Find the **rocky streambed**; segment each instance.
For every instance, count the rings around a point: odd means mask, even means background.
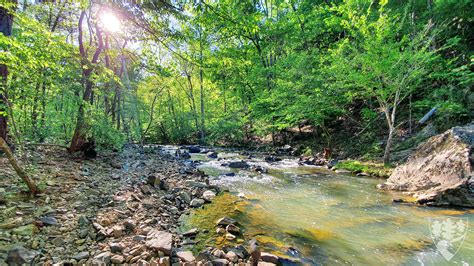
[[[0,223],[0,261],[11,265],[32,264],[83,264],[94,265],[113,264],[163,265],[178,264],[208,264],[225,265],[230,263],[243,264],[253,261],[265,264],[277,263],[278,257],[265,253],[261,254],[257,243],[252,244],[241,237],[237,240],[240,229],[231,218],[221,217],[213,222],[212,228],[230,242],[225,246],[204,246],[196,253],[197,235],[207,233],[191,227],[188,231],[179,230],[181,219],[191,211],[213,201],[220,187],[210,185],[208,177],[188,162],[162,151],[159,146],[142,148],[129,144],[121,154],[113,153],[100,155],[98,159],[88,160],[68,156],[65,151],[54,149],[38,149],[28,154],[33,166],[31,171],[43,192],[38,197],[30,198],[21,195],[22,185],[4,160],[0,161],[1,188],[2,196]]]

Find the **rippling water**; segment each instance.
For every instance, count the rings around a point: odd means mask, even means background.
[[[396,196],[376,189],[376,185],[384,180],[336,174],[320,168],[298,165],[296,160],[290,159],[275,163],[267,163],[257,159],[249,160],[250,164],[262,166],[268,169],[268,173],[262,174],[250,171],[231,169],[220,165],[228,160],[242,158],[237,154],[219,154],[226,159],[220,161],[207,159],[202,155],[193,155],[193,159],[205,160],[199,167],[210,175],[213,183],[227,188],[234,194],[243,193],[250,203],[245,206],[242,214],[237,217],[238,221],[245,229],[246,237],[256,237],[266,250],[286,256],[298,258],[305,264],[335,265],[340,264],[369,265],[465,265],[474,264],[474,214],[471,210],[460,210],[424,207],[392,203],[391,199]],[[437,251],[430,234],[430,220],[448,218],[456,221],[461,218],[470,219],[473,223],[467,230],[463,243],[458,242],[460,249],[449,262]],[[236,176],[225,176],[233,171]]]

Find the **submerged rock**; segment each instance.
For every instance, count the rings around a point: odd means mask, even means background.
[[[249,168],[250,166],[247,162],[243,161],[233,161],[235,162],[230,162],[228,163],[228,167],[233,168]]]
[[[233,219],[228,217],[223,217],[218,220],[216,224],[219,226],[226,226],[230,224],[234,224],[237,222]]]
[[[199,153],[201,152],[201,148],[197,146],[189,146],[188,149],[189,153]]]
[[[276,156],[272,155],[271,156],[267,156],[263,159],[267,162],[277,162],[282,160],[282,159]]]
[[[472,149],[474,142],[474,122],[464,127],[455,127],[439,135],[432,137],[418,147],[414,153],[408,158],[407,162],[397,167],[387,181],[383,184],[378,185],[378,188],[383,189],[403,191],[407,191],[412,193],[419,203],[437,206],[450,206],[474,207],[474,186]]]
[[[218,157],[218,153],[216,152],[211,152],[207,154],[207,157],[213,159],[219,158]]]

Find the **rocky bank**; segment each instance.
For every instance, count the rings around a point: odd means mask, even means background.
[[[192,208],[199,208],[213,200],[220,189],[209,185],[208,177],[196,169],[193,164],[180,158],[187,158],[185,151],[172,155],[165,153],[158,147],[141,148],[135,145],[128,145],[122,153],[101,154],[97,160],[87,160],[69,156],[65,151],[49,148],[39,148],[28,153],[34,169],[30,169],[43,192],[35,198],[19,196],[22,186],[5,160],[0,158],[0,191],[2,195],[0,223],[0,261],[12,265],[30,264],[49,265],[99,265],[122,264],[153,265],[209,265],[248,264],[271,265],[278,263],[278,257],[259,251],[257,243],[237,244],[221,249],[209,247],[199,254],[191,253],[193,238],[201,232],[195,229],[181,234],[178,229],[180,217],[188,214]],[[216,229],[224,232],[229,240],[240,230],[231,219],[224,218],[216,222]]]
[[[419,146],[408,158],[407,162],[397,167],[389,178],[384,184],[380,184],[378,188],[392,190],[403,191],[416,198],[418,203],[426,204],[436,206],[451,206],[474,207],[474,175],[473,171],[474,163],[473,153],[474,137],[474,123],[461,127],[455,127],[443,133],[430,138]]]

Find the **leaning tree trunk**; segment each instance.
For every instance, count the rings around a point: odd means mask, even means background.
[[[35,184],[33,180],[29,178],[25,171],[21,168],[13,155],[13,154],[9,147],[4,139],[0,137],[0,148],[6,155],[10,163],[18,175],[27,185],[29,189],[31,195],[35,195],[38,193],[38,189]]]

